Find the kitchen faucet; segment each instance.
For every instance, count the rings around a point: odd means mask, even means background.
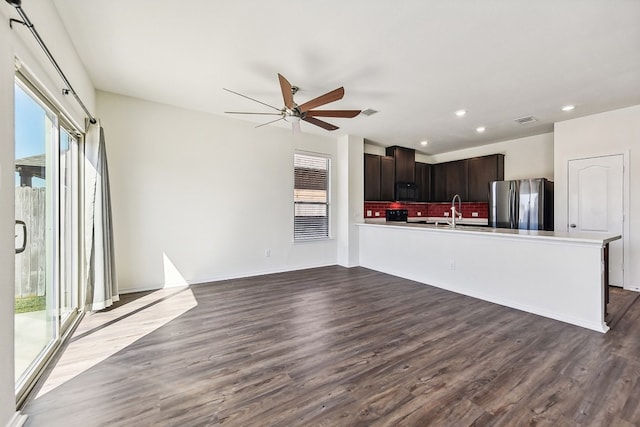
[[[456,224],[456,216],[458,216],[458,219],[462,219],[462,215],[461,198],[459,194],[455,194],[452,200],[451,211],[452,220],[451,224],[450,224],[452,228],[455,228]],[[458,205],[459,209],[457,210],[456,211],[455,203],[456,197],[458,200]]]

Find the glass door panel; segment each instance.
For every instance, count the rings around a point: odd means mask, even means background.
[[[27,231],[24,235],[16,229],[16,240],[27,238],[24,242],[16,243],[16,247],[24,250],[16,250],[15,267],[15,376],[17,384],[23,381],[30,370],[39,360],[56,338],[56,299],[54,266],[56,257],[54,233],[56,220],[55,168],[57,152],[52,149],[53,141],[57,139],[57,118],[24,87],[16,83],[15,93],[15,220]]]
[[[78,273],[77,269],[78,239],[78,181],[77,155],[78,151],[78,139],[62,126],[60,132],[59,168],[60,172],[60,216],[60,312],[62,325],[66,325],[78,309]]]

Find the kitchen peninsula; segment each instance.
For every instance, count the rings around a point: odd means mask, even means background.
[[[359,253],[361,266],[495,303],[602,332],[609,330],[604,320],[605,306],[606,254],[609,242],[619,239],[621,236],[560,232],[498,229],[483,227],[456,227],[393,222],[395,223],[359,223]]]

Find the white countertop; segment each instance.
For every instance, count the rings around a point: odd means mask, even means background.
[[[571,233],[563,231],[526,230],[498,228],[468,225],[468,222],[463,221],[459,227],[453,228],[445,224],[427,224],[411,222],[386,222],[384,218],[371,220],[366,218],[364,225],[391,227],[405,229],[410,229],[433,232],[444,233],[457,233],[499,238],[503,237],[508,238],[516,238],[570,242],[594,244],[604,245],[616,240],[621,239],[621,235],[613,235],[593,233]]]

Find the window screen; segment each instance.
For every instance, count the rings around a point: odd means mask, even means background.
[[[294,174],[295,178],[294,189],[294,240],[303,240],[329,237],[329,198],[328,194],[329,182],[329,159],[325,157],[295,153],[294,158]]]

